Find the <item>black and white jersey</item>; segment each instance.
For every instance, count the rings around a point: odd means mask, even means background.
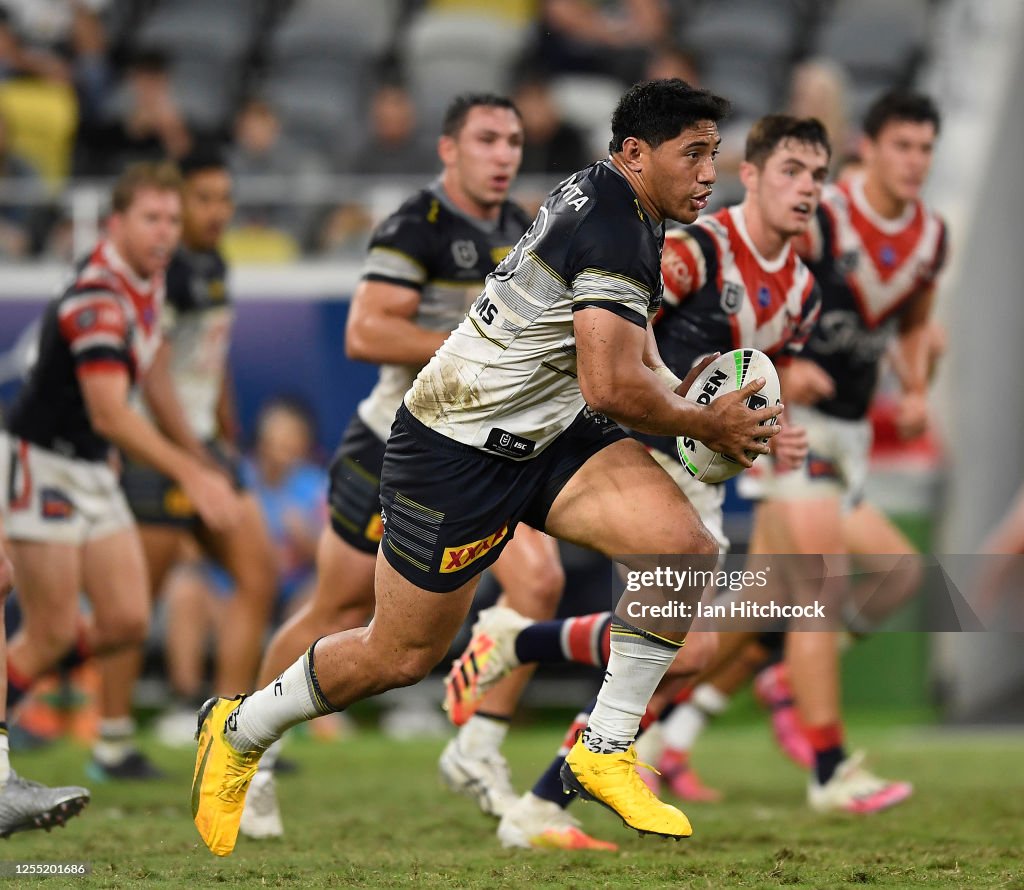
[[[566,429],[585,406],[577,378],[573,312],[583,308],[600,307],[644,328],[658,311],[662,295],[660,261],[665,229],[651,220],[624,177],[607,161],[602,161],[564,180],[547,198],[527,233],[487,280],[486,287],[466,317],[416,379],[404,402],[420,422],[456,441],[518,459],[534,457]]]
[[[490,222],[468,216],[452,204],[439,182],[418,192],[379,225],[372,237],[363,273],[364,280],[385,282],[417,290],[421,298],[413,322],[426,329],[450,332],[464,319],[469,308],[481,292],[486,277],[520,238],[530,223],[525,211],[512,202],[505,202],[496,221]],[[358,407],[359,417],[380,439],[386,441],[396,412],[420,367],[404,365],[381,365],[377,386]]]
[[[172,345],[171,371],[178,396],[193,431],[201,441],[213,439],[217,432],[217,405],[225,376],[234,312],[227,289],[227,266],[218,251],[193,251],[180,246],[166,271],[167,294],[163,319],[164,338]]]

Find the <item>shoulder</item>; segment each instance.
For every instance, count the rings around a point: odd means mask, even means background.
[[[438,230],[440,221],[448,215],[440,199],[428,189],[423,189],[405,201],[398,209],[383,220],[372,233],[370,248],[389,247],[407,252],[420,249],[433,238],[433,233]]]

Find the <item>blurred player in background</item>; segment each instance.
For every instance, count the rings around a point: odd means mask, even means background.
[[[768,461],[740,480],[740,492],[758,499],[750,547],[751,553],[848,554],[870,570],[872,555],[885,555],[876,568],[888,574],[886,593],[859,603],[853,594],[846,595],[847,618],[855,629],[878,621],[916,587],[918,575],[911,562],[892,573],[894,555],[915,553],[912,543],[879,511],[863,499],[872,435],[867,414],[883,357],[895,339],[895,366],[904,392],[897,413],[897,429],[906,440],[924,433],[927,421],[927,388],[942,341],[930,318],[935,282],[946,256],[946,225],[919,199],[929,171],[941,120],[932,100],[918,94],[895,92],[878,97],[866,114],[861,150],[863,168],[826,189],[819,212],[798,247],[822,288],[822,316],[801,357],[793,362],[783,382],[792,419],[808,430],[809,454],[806,464],[797,471],[773,472]],[[815,810],[869,813],[897,804],[913,793],[909,783],[882,780],[863,768],[861,755],[847,756],[841,717],[838,633],[800,631],[786,634],[784,663],[768,669],[757,681],[757,695],[773,711],[773,723],[783,751],[812,770],[807,799]],[[666,744],[687,752],[710,717],[724,709],[728,697],[770,653],[723,641],[723,648],[739,652],[744,663],[698,688],[676,721],[683,731],[666,733]]]
[[[69,287],[46,308],[40,333],[38,358],[10,414],[8,432],[0,443],[9,461],[6,524],[24,621],[8,648],[8,709],[17,704],[37,678],[65,659],[76,660],[144,642],[148,626],[151,603],[143,552],[134,520],[118,484],[116,448],[174,478],[210,527],[226,529],[238,520],[239,501],[222,475],[164,435],[130,404],[132,387],[143,379],[160,345],[165,273],[181,232],[181,178],[174,166],[146,163],[130,167],[114,185],[109,231],[77,269]],[[91,622],[80,619],[78,598],[83,591],[91,602]]]
[[[318,637],[365,624],[374,608],[374,569],[382,533],[379,481],[387,438],[401,401],[416,375],[465,316],[488,275],[524,233],[530,220],[507,196],[521,161],[523,133],[519,115],[509,98],[487,94],[467,94],[456,98],[447,109],[437,150],[444,169],[437,180],[414,195],[379,225],[372,238],[361,282],[353,298],[346,333],[348,357],[381,365],[379,380],[350,421],[330,468],[330,526],[321,533],[317,556],[318,582],[310,600],[274,635],[266,654],[258,682],[268,684]],[[485,810],[499,816],[515,797],[499,747],[526,676],[513,677],[483,705],[483,714],[447,747],[442,758],[442,775],[450,786],[476,797]],[[553,616],[564,580],[554,541],[534,529],[526,529],[494,569],[509,603],[534,618]],[[260,772],[252,788],[241,830],[249,836],[266,837],[281,834],[272,771],[279,745],[262,758]]]
[[[214,149],[198,149],[179,163],[183,178],[182,237],[166,271],[166,302],[162,316],[163,339],[141,388],[144,409],[173,440],[185,446],[194,459],[225,475],[237,487],[240,483],[236,444],[237,432],[227,365],[233,310],[226,284],[227,268],[217,247],[233,213],[231,178],[223,158]],[[174,478],[143,462],[127,461],[121,484],[138,525],[153,593],[158,593],[180,554],[183,537],[193,536],[204,551],[227,570],[235,583],[218,640],[214,689],[226,692],[250,687],[256,674],[265,631],[276,591],[272,546],[257,501],[248,492],[241,495],[239,521],[227,529],[212,529],[205,524],[193,501]],[[131,712],[133,688],[141,670],[142,652],[137,649],[102,660],[100,737],[90,771],[97,779],[147,779],[161,774],[135,746]]]
[[[6,716],[6,669],[0,682],[0,694],[3,698],[0,708],[0,838],[5,838],[16,832],[38,828],[50,829],[55,825],[61,825],[78,813],[88,804],[90,797],[88,789],[72,786],[51,788],[21,777],[10,767],[9,738]],[[12,588],[14,577],[13,567],[6,554],[2,528],[0,528],[0,660],[6,662],[6,633],[2,624],[7,597]],[[5,468],[7,459],[0,457],[0,471]],[[6,474],[0,472],[0,479],[7,479]],[[4,501],[0,490],[0,505]]]
[[[676,375],[685,376],[705,358],[746,346],[766,352],[784,376],[787,365],[801,351],[817,320],[822,298],[812,276],[793,248],[792,240],[804,233],[817,208],[828,173],[831,149],[827,134],[819,121],[771,114],[755,122],[748,135],[740,176],[746,190],[744,201],[667,235],[661,266],[665,286],[663,311],[653,326],[661,356]],[[482,613],[467,653],[453,665],[447,686],[463,710],[471,710],[481,691],[513,665],[537,660],[552,664],[567,660],[603,665],[607,662],[611,613],[540,623],[526,622],[497,607]],[[559,777],[562,764],[593,704],[579,714],[558,755],[534,786],[503,816],[497,833],[504,847],[609,849],[614,846],[587,836],[565,809],[575,796],[565,794]],[[693,480],[678,458],[675,438],[642,436],[655,459],[679,485],[725,553],[730,543],[724,534],[722,508],[725,487]],[[798,468],[806,456],[806,433],[788,422],[771,443],[777,465]],[[684,787],[692,800],[701,786],[684,758],[669,758],[658,765],[673,790]],[[678,662],[705,635],[692,631],[673,668],[673,676],[694,675]],[[482,653],[497,653],[485,660]]]
[[[744,402],[765,385],[763,377],[704,406],[678,395],[682,382],[661,361],[648,325],[661,306],[660,258],[666,217],[691,222],[708,201],[719,139],[717,123],[729,110],[727,101],[674,79],[635,85],[623,95],[612,117],[611,157],[573,175],[549,195],[529,230],[493,273],[467,315],[416,378],[398,410],[385,451],[381,480],[383,535],[375,571],[375,613],[371,625],[321,639],[268,686],[240,700],[211,699],[202,710],[192,801],[194,823],[211,852],[225,856],[234,848],[246,793],[263,752],[291,726],[387,689],[416,683],[442,658],[465,618],[482,571],[495,562],[520,522],[608,555],[653,552],[689,554],[698,569],[715,562],[718,547],[672,479],[614,421],[657,435],[690,434],[748,467],[751,453],[767,453],[781,405],[752,411]],[[636,773],[634,741],[644,709],[681,645],[686,628],[643,619],[644,628],[616,618],[605,681],[590,719],[561,770],[564,785],[606,805],[639,832],[679,838],[693,833],[686,815],[651,795]],[[697,599],[702,591],[692,584],[674,595]]]

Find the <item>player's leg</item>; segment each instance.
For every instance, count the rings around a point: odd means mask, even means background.
[[[91,797],[87,789],[75,786],[49,788],[21,777],[10,767],[8,729],[6,717],[6,670],[0,673],[0,838],[8,837],[15,832],[40,828],[50,829],[53,825],[62,825],[85,807]],[[0,663],[5,663],[7,655],[6,635],[3,623],[7,595],[11,588],[13,577],[12,567],[5,554],[2,534],[0,534]]]
[[[500,750],[520,697],[536,666],[523,664],[496,683],[480,700],[475,713],[467,721],[457,720],[461,728],[442,753],[439,764],[442,780],[450,789],[474,798],[485,814],[499,816],[518,798],[510,783],[508,766]],[[492,569],[503,591],[499,604],[533,620],[549,619],[555,614],[564,584],[564,574],[555,539],[526,526],[520,526]],[[466,651],[475,660],[478,649],[481,657],[486,658],[486,643],[475,633]]]
[[[842,534],[848,550],[855,558],[858,570],[866,572],[869,580],[854,587],[844,608],[844,617],[848,629],[855,632],[865,632],[875,627],[904,603],[916,592],[922,576],[921,564],[915,547],[906,537],[883,513],[866,501],[862,501],[842,517]]]
[[[642,831],[677,837],[687,836],[693,831],[684,815],[654,798],[635,772],[632,745],[648,702],[670,666],[685,635],[685,626],[618,614],[611,630],[610,656],[606,676],[588,725],[566,760],[563,778],[586,798],[596,799],[620,815],[628,825]],[[546,531],[564,540],[590,547],[610,557],[625,554],[690,554],[695,569],[712,569],[720,548],[676,484],[638,442],[618,441],[591,455],[556,494],[546,517]],[[681,590],[674,596],[695,603],[704,588]],[[619,556],[632,568],[633,557]]]
[[[225,568],[234,581],[234,591],[227,603],[218,638],[214,688],[219,694],[230,695],[251,688],[259,667],[265,633],[277,591],[277,570],[274,560],[273,547],[259,504],[252,494],[243,494],[241,520],[228,531],[215,533],[202,529],[198,536],[203,547],[214,560]]]
[[[272,682],[318,638],[365,625],[374,611],[373,585],[377,550],[383,531],[380,515],[379,481],[384,455],[384,444],[356,417],[351,421],[330,465],[328,498],[331,524],[320,533],[316,558],[316,582],[310,597],[274,632],[260,666],[257,683],[258,689]],[[276,742],[260,760],[259,770],[247,799],[240,830],[251,838],[277,837],[283,834],[283,825],[277,801],[274,771],[284,740]]]
[[[161,778],[165,773],[148,760],[135,744],[135,725],[132,716],[132,705],[135,687],[143,667],[143,651],[141,646],[132,646],[97,658],[100,675],[99,709],[100,713],[99,736],[89,768],[90,776],[97,781],[108,779],[143,780]],[[168,525],[146,523],[136,527],[143,554],[148,582],[147,590],[155,594],[159,592],[180,551],[184,532],[180,524]]]
[[[151,609],[151,596],[146,562],[137,528],[132,524],[112,533],[89,539],[82,548],[82,587],[91,604],[95,628],[95,651],[127,649],[132,657],[124,660],[124,667],[133,672],[121,678],[110,674],[122,652],[107,660],[105,681],[101,686],[101,718],[100,737],[94,748],[90,773],[94,778],[153,779],[164,775],[136,747],[134,721],[131,714],[131,698],[140,665],[142,645],[146,637]]]
[[[193,784],[193,816],[204,840],[214,853],[226,856],[234,847],[246,789],[256,772],[260,754],[293,725],[345,707],[355,701],[390,689],[415,684],[442,658],[465,619],[478,581],[476,577],[450,593],[435,593],[418,587],[403,577],[386,559],[378,559],[376,574],[376,611],[370,625],[325,637],[309,648],[305,656],[285,670],[273,684],[242,700],[214,699],[201,711],[199,750]]]

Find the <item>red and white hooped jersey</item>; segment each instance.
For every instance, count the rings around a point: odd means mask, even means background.
[[[776,259],[767,260],[757,251],[747,231],[741,205],[723,209],[689,227],[667,233],[662,262],[664,309],[654,328],[662,358],[678,377],[683,377],[697,358],[708,353],[746,347],[758,349],[774,359],[800,353],[817,319],[820,299],[814,277],[789,244]]]
[[[803,354],[820,364],[836,380],[836,397],[816,406],[826,413],[847,419],[864,417],[876,385],[879,361],[895,329],[895,321],[915,297],[927,292],[933,285],[945,261],[947,246],[946,228],[941,218],[919,201],[910,202],[900,218],[889,220],[878,215],[870,206],[864,193],[863,177],[826,187],[814,222],[796,245],[822,288],[821,318]]]
[[[110,446],[92,428],[81,391],[79,377],[91,373],[123,369],[134,383],[150,365],[161,342],[160,316],[164,298],[164,276],[160,274],[145,282],[136,275],[109,241],[101,241],[88,258],[78,266],[71,284],[46,308],[40,333],[38,358],[12,410],[8,426],[13,435],[66,456],[90,460],[105,460]]]

